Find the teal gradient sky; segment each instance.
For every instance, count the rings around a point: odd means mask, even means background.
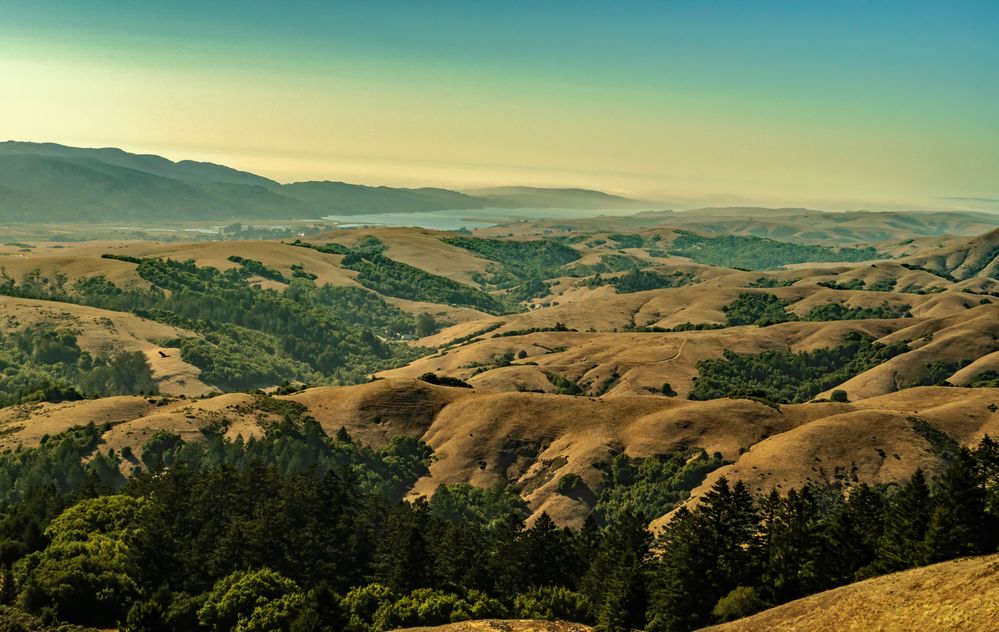
[[[999,156],[999,2],[350,2],[197,2],[0,0],[0,137],[120,148],[217,161],[283,180],[334,179],[375,184],[465,187],[512,184],[591,187],[684,205],[708,203],[808,204],[827,207],[998,208]]]

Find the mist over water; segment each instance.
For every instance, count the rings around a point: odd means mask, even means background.
[[[547,208],[482,208],[404,213],[391,213],[336,215],[325,215],[321,220],[334,222],[344,228],[367,226],[415,227],[439,230],[452,230],[481,228],[520,221],[547,219],[569,220],[601,216],[627,216],[640,212],[633,209],[569,209]]]

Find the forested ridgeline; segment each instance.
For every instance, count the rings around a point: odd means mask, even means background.
[[[160,341],[165,346],[180,347],[182,359],[201,369],[203,381],[227,389],[250,388],[272,385],[289,379],[318,383],[358,383],[377,370],[397,366],[421,355],[421,350],[390,342],[401,334],[416,332],[414,319],[367,289],[316,285],[311,278],[292,278],[282,290],[264,289],[249,282],[259,263],[242,260],[240,267],[223,272],[186,261],[116,257],[136,264],[137,274],[153,286],[148,289],[121,289],[102,276],[81,278],[71,283],[64,277],[47,278],[33,271],[18,282],[7,276],[0,277],[0,294],[28,298],[75,303],[117,311],[124,311],[189,330],[199,335]],[[53,379],[62,379],[71,372],[69,368],[54,371]]]
[[[702,453],[635,462],[623,456],[608,464],[598,507],[580,530],[558,528],[545,514],[526,527],[527,506],[511,488],[480,489],[464,484],[444,485],[429,499],[400,501],[434,456],[421,441],[399,438],[378,451],[356,444],[344,430],[331,437],[292,407],[262,438],[232,441],[210,432],[203,441],[187,443],[175,435],[157,435],[137,457],[129,452],[101,452],[102,427],[89,426],[47,439],[39,448],[0,454],[0,475],[5,482],[0,528],[3,602],[45,619],[130,630],[380,630],[477,618],[558,618],[597,625],[600,630],[688,630],[862,578],[960,556],[994,551],[999,543],[999,446],[987,437],[975,450],[954,450],[940,476],[929,481],[921,470],[902,486],[807,487],[755,498],[744,486],[720,479],[692,510],[679,509],[656,540],[646,529],[649,516],[635,513],[655,502],[670,508],[717,463]],[[574,480],[564,480],[560,493],[585,493]],[[130,465],[138,473],[126,482],[118,471]]]

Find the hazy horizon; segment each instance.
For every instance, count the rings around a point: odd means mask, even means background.
[[[388,2],[338,6],[309,2],[257,7],[231,2],[158,5],[101,0],[83,5],[45,0],[4,9],[0,70],[7,79],[0,91],[2,134],[12,139],[100,147],[219,163],[285,182],[322,179],[373,185],[464,189],[511,185],[589,188],[684,208],[729,205],[999,210],[999,191],[994,176],[999,159],[999,85],[991,78],[999,60],[992,38],[999,23],[999,6],[981,1],[946,7],[922,2],[746,5],[742,3],[577,3],[569,10],[554,3],[420,4]]]

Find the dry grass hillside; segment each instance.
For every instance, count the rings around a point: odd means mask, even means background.
[[[436,351],[360,386],[316,386],[285,398],[302,406],[331,433],[344,426],[362,442],[380,445],[399,433],[424,439],[436,452],[429,476],[418,482],[413,494],[431,494],[439,483],[508,484],[516,487],[536,514],[546,511],[562,524],[580,524],[603,486],[602,465],[617,454],[645,457],[696,449],[720,453],[727,462],[692,493],[694,500],[721,475],[746,482],[754,492],[809,483],[894,482],[908,477],[919,466],[935,472],[946,449],[976,442],[984,433],[999,434],[999,389],[909,388],[925,378],[930,363],[945,363],[944,378],[959,386],[999,367],[999,302],[994,258],[999,231],[971,239],[948,237],[941,226],[968,230],[986,220],[974,215],[932,228],[929,216],[917,218],[923,228],[906,233],[889,215],[858,214],[839,220],[793,209],[763,213],[732,232],[755,235],[760,226],[817,225],[812,243],[840,243],[850,231],[833,236],[832,225],[843,219],[855,230],[879,232],[888,241],[908,234],[908,241],[884,249],[905,258],[861,263],[805,264],[766,272],[726,269],[613,245],[615,229],[659,236],[663,243],[675,238],[670,222],[698,220],[707,232],[731,220],[733,211],[721,209],[702,214],[644,214],[629,218],[594,218],[577,223],[585,238],[567,241],[582,258],[571,265],[598,265],[610,254],[689,284],[624,294],[601,282],[625,272],[608,272],[593,284],[566,267],[555,270],[549,293],[525,302],[523,311],[493,317],[465,307],[386,297],[412,315],[428,312],[453,325],[412,343]],[[130,349],[145,352],[163,396],[15,406],[0,410],[0,446],[36,445],[42,436],[92,421],[112,424],[102,450],[129,447],[136,456],[154,433],[163,429],[197,442],[207,429],[230,437],[259,435],[278,418],[256,395],[237,393],[198,398],[215,390],[199,380],[199,369],[183,362],[177,349],[157,347],[157,342],[191,333],[129,314],[60,303],[0,297],[0,320],[9,329],[52,323],[76,331],[81,348],[95,355]],[[173,242],[95,241],[0,246],[0,269],[17,280],[36,270],[51,278],[62,274],[70,286],[78,278],[102,274],[124,287],[145,285],[131,263],[101,257],[102,253],[191,260],[225,270],[232,255],[257,260],[287,276],[299,264],[322,284],[357,285],[357,273],[341,266],[343,257],[275,241]],[[908,350],[833,387],[845,391],[850,403],[817,402],[776,407],[745,399],[687,400],[701,361],[723,357],[724,352],[809,351],[838,346],[853,331],[885,343],[904,342]],[[443,241],[450,233],[419,229],[367,228],[310,235],[309,242],[353,246],[375,237],[393,259],[468,285],[497,265]],[[912,317],[829,321],[798,320],[765,327],[753,325],[725,327],[728,307],[746,291],[768,293],[788,303],[787,311],[802,319],[821,306],[908,309]],[[547,222],[524,222],[505,227],[517,240],[565,232]],[[427,371],[468,381],[472,389],[434,386],[417,379]],[[579,475],[585,490],[570,497],[555,490],[565,474]],[[692,323],[720,328],[678,331],[635,331],[645,328],[669,329]],[[251,278],[251,282],[281,290],[280,281]],[[478,236],[501,235],[499,227],[478,232]]]
[[[835,483],[847,486],[856,482],[889,483],[907,479],[919,467],[935,475],[948,452],[959,446],[976,445],[986,434],[999,437],[999,389],[968,389],[941,387],[920,387],[846,404],[828,403],[781,407],[786,414],[798,409],[824,408],[824,414],[780,433],[765,437],[734,458],[734,462],[712,472],[698,488],[692,489],[690,503],[694,503],[722,476],[731,482],[743,481],[753,493],[765,493],[772,489],[786,490],[810,483]],[[651,523],[654,530],[660,528],[671,518],[669,514]]]
[[[947,273],[959,279],[967,279],[978,276],[995,278],[999,277],[999,228],[973,238],[954,242],[935,249],[924,251],[906,258],[907,263],[922,266],[937,272]]]
[[[711,234],[730,234],[770,238],[778,240],[831,245],[843,245],[880,243],[886,249],[910,254],[919,248],[941,246],[951,236],[975,236],[994,229],[999,223],[999,219],[994,213],[978,213],[926,212],[922,213],[854,211],[842,212],[825,212],[799,208],[781,209],[737,208],[704,208],[678,212],[670,211],[650,211],[627,216],[604,216],[570,220],[542,220],[504,224],[478,231],[491,236],[514,235],[520,237],[541,235],[564,230],[568,224],[576,231],[597,232],[643,232],[651,234],[680,229]]]
[[[989,407],[999,401],[999,389],[921,388],[851,403],[818,403],[782,406],[779,410],[753,401],[724,399],[701,402],[659,397],[629,396],[597,398],[531,393],[501,393],[430,385],[418,380],[392,379],[357,386],[312,388],[283,398],[301,404],[331,434],[343,426],[363,442],[380,446],[399,433],[423,439],[435,450],[429,476],[418,481],[413,495],[429,495],[442,483],[465,482],[484,487],[502,483],[516,486],[536,515],[545,510],[562,524],[580,525],[603,485],[601,465],[618,453],[642,458],[696,448],[719,453],[732,464],[715,471],[694,494],[695,498],[720,475],[747,482],[755,492],[800,485],[808,481],[848,484],[898,481],[909,477],[918,466],[936,472],[941,462],[940,436],[957,444],[975,443],[984,433],[999,434],[999,415]],[[36,446],[42,436],[90,422],[112,424],[101,450],[129,448],[140,458],[143,445],[160,429],[178,434],[188,441],[201,441],[207,428],[232,438],[258,435],[281,418],[250,394],[229,394],[203,399],[121,397],[70,403],[24,405],[0,410],[0,447]],[[587,491],[569,497],[556,491],[558,480],[570,473],[580,476]]]
[[[381,374],[386,377],[417,377],[429,371],[458,377],[484,389],[506,391],[526,390],[557,391],[549,376],[560,375],[579,383],[591,395],[632,395],[656,393],[667,382],[683,398],[690,391],[699,361],[721,357],[724,350],[754,354],[769,350],[807,351],[837,346],[850,331],[859,331],[884,343],[908,341],[911,350],[836,387],[847,391],[851,398],[865,398],[894,392],[917,382],[933,361],[970,362],[971,366],[953,370],[953,383],[960,384],[995,366],[999,342],[999,302],[983,304],[976,298],[952,293],[902,296],[886,293],[799,288],[781,288],[773,293],[790,300],[805,296],[790,307],[791,311],[805,313],[814,306],[843,301],[850,307],[872,307],[887,301],[907,301],[915,317],[890,320],[797,321],[767,327],[745,326],[693,331],[633,333],[606,331],[610,325],[623,328],[629,324],[669,327],[686,321],[695,310],[700,322],[724,322],[723,307],[736,298],[740,289],[721,288],[709,293],[695,287],[620,295],[598,289],[595,298],[518,315],[467,322],[420,341],[420,345],[443,347],[435,354]],[[509,335],[534,328],[552,329],[558,322],[577,332],[546,331]],[[479,333],[470,340],[452,345],[447,344]]]
[[[152,370],[152,375],[162,393],[169,395],[182,395],[195,396],[217,391],[199,380],[200,369],[182,360],[179,349],[160,346],[156,341],[162,339],[170,339],[193,334],[183,329],[138,317],[132,314],[105,310],[72,304],[0,296],[0,321],[6,331],[15,331],[30,326],[49,325],[74,331],[80,348],[95,357],[113,354],[122,351],[141,351],[146,357]]]
[[[453,623],[440,626],[419,627],[400,629],[409,632],[588,632],[591,628],[585,625],[561,621],[521,620],[478,620]]]
[[[906,632],[914,630],[968,632],[974,631],[989,632],[995,630],[999,619],[999,555],[960,559],[880,577],[848,585],[791,602],[738,621],[705,629],[717,632],[753,632],[834,630],[865,632]]]
[[[721,357],[726,349],[742,353],[757,353],[767,350],[804,350],[838,345],[848,332],[857,330],[879,337],[893,332],[893,321],[841,321],[834,323],[789,323],[766,328],[750,326],[711,330],[664,333],[616,333],[544,332],[484,339],[417,360],[408,366],[381,373],[386,377],[417,377],[427,372],[442,373],[462,378],[483,389],[499,391],[538,390],[555,393],[557,388],[548,377],[558,375],[576,382],[589,394],[610,396],[659,394],[663,384],[668,382],[681,398],[687,396],[697,372],[696,363],[702,360]]]

